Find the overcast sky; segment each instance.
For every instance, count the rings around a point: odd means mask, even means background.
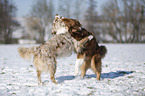
[[[31,7],[36,0],[13,0],[15,4],[17,7],[17,12],[16,16],[19,17],[26,16],[30,11]],[[98,5],[97,3],[97,9],[100,15],[101,11],[101,8],[100,8],[102,4],[106,2],[108,0],[97,0]],[[53,0],[54,2],[57,0]]]

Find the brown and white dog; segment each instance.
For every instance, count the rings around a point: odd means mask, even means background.
[[[91,68],[95,73],[97,75],[97,79],[100,80],[101,72],[101,67],[102,65],[101,60],[105,55],[107,52],[107,50],[105,46],[99,46],[98,43],[97,43],[95,38],[92,33],[88,32],[85,28],[82,28],[80,23],[78,23],[80,22],[74,19],[66,18],[62,17],[64,18],[60,18],[62,23],[65,23],[66,27],[66,31],[63,31],[64,33],[68,30],[72,37],[78,42],[80,43],[76,43],[76,45],[79,45],[77,53],[77,58],[75,68],[75,75],[78,75],[80,65],[81,67],[81,76],[84,77],[86,73],[87,69]],[[62,33],[62,31],[63,30],[54,30],[58,22],[55,22],[54,20],[53,25],[53,32],[51,33],[56,34]],[[85,38],[87,37],[91,37],[91,38],[92,39],[85,41],[87,42],[79,42],[80,41],[84,39]],[[92,38],[91,35],[92,36],[94,37]]]
[[[64,57],[69,56],[71,55],[73,51],[76,52],[75,50],[81,49],[73,46],[75,45],[73,44],[78,43],[70,34],[64,23],[65,22],[60,22],[56,15],[55,20],[55,21],[58,20],[57,24],[56,25],[58,30],[63,30],[58,32],[62,32],[61,33],[51,38],[43,44],[39,45],[39,46],[25,47],[19,47],[18,49],[19,55],[23,58],[28,60],[32,59],[32,55],[33,57],[33,62],[35,66],[37,71],[38,83],[40,85],[42,84],[41,79],[41,73],[44,72],[49,72],[50,74],[50,78],[56,85],[57,83],[54,76],[56,71],[57,64],[56,59],[60,57],[60,58]],[[85,38],[78,42],[85,44],[82,42],[87,42],[87,41],[92,39],[92,36],[90,36]],[[66,29],[67,31],[65,31]]]

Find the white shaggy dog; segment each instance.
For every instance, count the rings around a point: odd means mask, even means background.
[[[56,59],[59,57],[63,57],[70,56],[74,50],[75,53],[75,49],[80,50],[80,49],[76,47],[80,47],[78,46],[74,47],[75,42],[76,43],[78,44],[76,40],[71,36],[66,27],[64,23],[62,22],[61,21],[57,15],[56,14],[55,20],[53,20],[59,22],[56,28],[58,29],[56,30],[61,30],[59,34],[53,37],[44,43],[39,46],[33,46],[28,48],[24,47],[19,47],[18,50],[20,56],[25,59],[30,60],[32,55],[33,57],[33,62],[35,66],[37,71],[38,83],[39,85],[43,84],[41,82],[41,73],[44,72],[48,72],[48,70],[50,74],[50,78],[56,85],[57,83],[54,77],[56,70],[57,64]],[[80,41],[81,43],[90,40],[90,37],[87,37]]]

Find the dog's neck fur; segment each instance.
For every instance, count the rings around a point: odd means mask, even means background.
[[[61,34],[68,32],[68,31],[65,27],[61,27],[56,30],[56,32],[57,30],[56,35]]]

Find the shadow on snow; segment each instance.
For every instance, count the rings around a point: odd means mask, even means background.
[[[108,78],[112,78],[111,79],[123,76],[127,74],[130,74],[134,72],[132,71],[116,71],[116,72],[102,73],[101,76],[102,79]],[[92,75],[85,75],[89,78],[96,78],[96,75],[94,74],[90,74]]]
[[[56,77],[56,80],[58,80],[58,83],[61,83],[65,81],[66,80],[71,80],[75,79],[75,76],[71,75],[67,75],[69,76],[64,76]]]
[[[111,79],[123,76],[127,74],[130,74],[134,72],[132,71],[116,71],[116,72],[102,73],[101,76],[102,79],[108,78],[112,78]],[[58,83],[61,83],[65,81],[66,80],[71,80],[75,79],[75,76],[71,75],[67,75],[69,76],[64,76],[56,77],[56,80],[58,80]],[[83,78],[96,78],[96,75],[94,74],[90,74],[92,75],[87,75]]]

